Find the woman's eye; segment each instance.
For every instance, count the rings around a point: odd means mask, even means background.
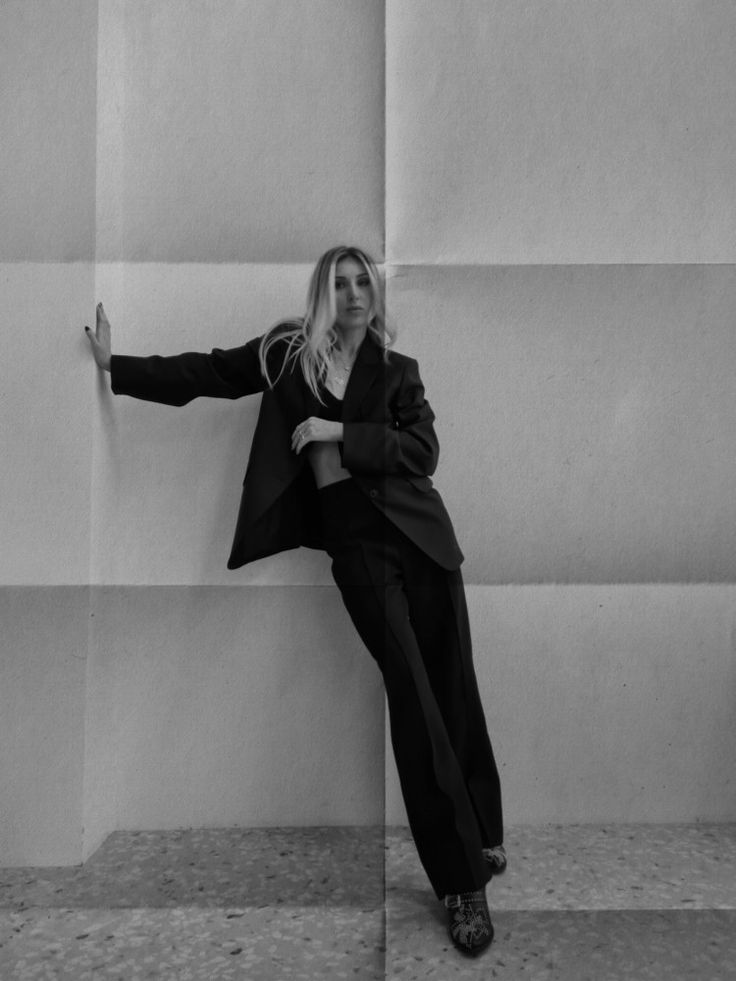
[[[356,281],[356,285],[361,288],[370,288],[370,280],[366,277]],[[335,284],[335,290],[337,291],[346,288],[348,284],[344,281],[336,281]]]

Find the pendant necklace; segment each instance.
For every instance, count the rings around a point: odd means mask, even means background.
[[[341,357],[339,360],[335,357],[336,351],[333,351],[333,358],[331,359],[332,379],[336,385],[341,387],[345,386],[349,378],[354,363],[354,359],[350,364],[346,364]],[[342,378],[338,374],[338,363],[342,373]]]

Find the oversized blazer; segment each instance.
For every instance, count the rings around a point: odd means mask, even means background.
[[[166,357],[111,356],[111,383],[113,392],[177,407],[199,397],[235,398],[263,392],[248,463],[228,568],[234,569],[262,557],[300,546],[324,548],[318,493],[305,451],[297,455],[291,448],[291,433],[307,417],[320,415],[321,405],[306,384],[298,363],[286,360],[286,341],[279,340],[270,347],[268,365],[270,377],[279,379],[269,388],[259,363],[259,336],[241,347]],[[368,500],[436,562],[448,569],[456,569],[463,560],[448,513],[431,479],[437,464],[439,448],[433,424],[435,416],[425,398],[416,360],[391,351],[386,355],[368,333],[360,348],[346,388],[343,406],[344,441],[339,446],[342,462]]]

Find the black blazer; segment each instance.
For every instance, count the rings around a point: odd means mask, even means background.
[[[287,366],[273,388],[269,388],[259,366],[259,337],[238,348],[166,357],[111,356],[112,392],[179,407],[200,396],[235,398],[259,392],[263,394],[244,481],[240,508],[228,568],[234,569],[262,557],[303,545],[314,548],[324,548],[316,485],[305,453],[296,454],[289,445],[293,429],[307,417],[319,415],[321,406],[305,382],[298,364]],[[387,361],[369,333],[361,346],[347,386],[343,408],[344,441],[339,447],[343,464],[370,501],[437,563],[448,569],[456,569],[463,560],[448,513],[430,478],[436,467],[439,448],[433,425],[434,414],[425,398],[416,360],[390,351]],[[269,351],[269,370],[276,378],[286,354],[286,342],[276,342]]]

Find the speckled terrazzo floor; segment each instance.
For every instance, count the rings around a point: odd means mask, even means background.
[[[113,834],[83,868],[0,870],[0,981],[176,979],[180,981],[215,981],[219,979],[443,979],[466,978],[659,981],[733,981],[736,977],[736,825],[511,828],[507,835],[508,871],[487,887],[497,936],[491,948],[477,960],[462,958],[446,940],[444,911],[428,887],[408,833],[402,829],[362,828],[220,830]]]
[[[505,875],[493,879],[486,890],[496,934],[492,947],[475,963],[460,959],[443,934],[444,914],[427,892],[411,840],[405,830],[389,829],[387,836],[387,977],[411,981],[422,979],[490,978],[561,981],[736,981],[736,824],[725,825],[510,828],[505,839],[510,862]]]

